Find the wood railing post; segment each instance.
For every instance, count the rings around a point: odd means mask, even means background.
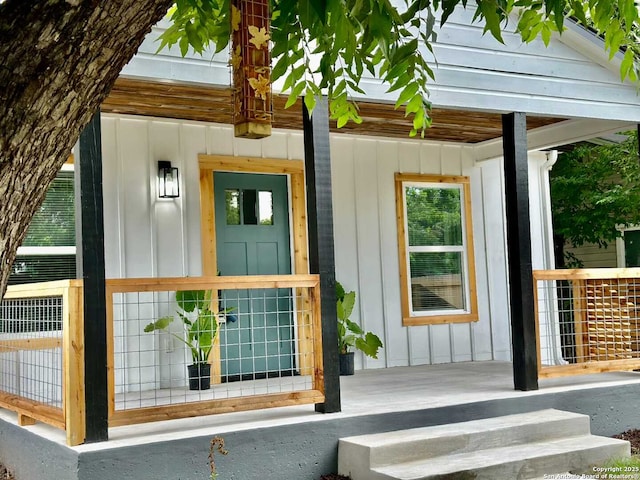
[[[588,332],[585,329],[587,318],[587,310],[586,285],[585,280],[580,280],[576,279],[572,280],[573,312],[576,363],[584,362],[589,360],[588,356],[588,352],[585,348],[585,335]]]
[[[63,405],[67,445],[73,446],[84,443],[86,435],[85,410],[84,333],[83,306],[83,289],[81,281],[71,281],[70,286],[64,290],[63,297]]]

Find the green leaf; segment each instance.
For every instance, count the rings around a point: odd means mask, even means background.
[[[185,36],[180,39],[179,44],[181,54],[184,58],[187,55],[189,47],[189,42],[188,38]]]
[[[396,110],[403,104],[414,98],[419,89],[419,85],[416,81],[406,86],[401,93],[398,98],[395,105]]]
[[[633,67],[634,57],[632,50],[628,49],[625,53],[620,67],[621,80],[622,82],[626,78]]]
[[[344,314],[343,319],[348,319],[353,311],[355,304],[355,300],[356,296],[355,291],[351,291],[344,294],[343,298],[340,302],[342,306]]]
[[[360,326],[356,323],[350,320],[346,319],[345,322],[346,325],[348,330],[353,333],[357,335],[364,335],[364,332]]]
[[[304,102],[307,108],[307,111],[311,114],[313,111],[315,107],[316,103],[316,97],[312,90],[308,89],[304,97]]]
[[[541,36],[545,46],[548,46],[551,39],[551,32],[550,28],[546,25],[543,25],[541,33]]]
[[[176,291],[176,301],[179,307],[186,312],[192,313],[196,308],[200,309],[206,307],[205,296],[206,296],[205,291],[201,290],[186,290],[182,291]]]
[[[364,338],[360,338],[356,339],[355,346],[365,354],[377,360],[378,351],[383,345],[379,337],[369,331]]]
[[[149,333],[158,330],[164,330],[173,322],[174,318],[173,316],[165,316],[145,326],[144,331],[145,333]]]
[[[498,6],[495,0],[479,0],[478,5],[478,9],[484,18],[485,22],[484,32],[489,31],[493,36],[497,40],[501,43],[504,43],[501,33],[501,18],[498,12]]]
[[[299,82],[292,90],[285,105],[285,108],[288,108],[294,104],[295,104],[306,85],[306,81],[302,80],[304,81]]]

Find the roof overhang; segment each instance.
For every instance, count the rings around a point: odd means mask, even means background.
[[[226,124],[232,124],[232,93],[230,87],[157,81],[120,77],[102,106],[102,112],[138,115]],[[434,108],[432,112],[433,126],[425,132],[425,139],[436,141],[475,144],[502,138],[502,112],[486,112],[467,110]],[[339,130],[332,121],[331,130],[340,133],[408,139],[412,124],[411,120],[405,117],[402,109],[396,110],[392,104],[358,101],[359,110],[363,124],[350,123]],[[288,97],[284,95],[274,95],[274,128],[293,129],[298,130],[302,129],[302,110],[299,102],[288,109],[283,108]],[[527,116],[527,129],[533,130],[563,122],[566,118],[535,116]]]

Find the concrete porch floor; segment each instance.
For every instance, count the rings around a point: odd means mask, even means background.
[[[54,476],[53,478],[98,480],[111,477],[99,475],[106,463],[125,471],[124,479],[179,478],[183,480],[206,478],[209,439],[217,435],[225,438],[230,455],[216,459],[221,478],[317,480],[321,474],[335,471],[338,438],[347,436],[454,422],[547,408],[557,408],[591,415],[593,433],[610,435],[632,428],[640,428],[640,411],[637,407],[640,396],[640,372],[621,372],[541,380],[539,391],[523,392],[513,390],[512,365],[506,362],[471,362],[465,363],[360,371],[351,377],[341,377],[342,412],[334,414],[315,414],[313,405],[298,406],[150,423],[109,429],[110,441],[69,448],[65,446],[63,432],[41,424],[17,428],[15,414],[0,409],[0,461],[6,461],[7,448],[13,449],[4,432],[9,431],[48,449],[64,452],[77,461],[74,475]],[[176,458],[177,452],[190,452],[186,464]],[[136,461],[130,460],[135,451]]]

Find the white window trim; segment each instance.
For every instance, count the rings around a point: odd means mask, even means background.
[[[76,246],[45,246],[43,247],[31,246],[28,247],[19,247],[17,251],[17,256],[35,256],[58,255],[76,255]]]
[[[623,234],[621,236],[616,238],[616,246],[617,268],[633,268],[631,267],[626,267],[626,249],[624,240],[624,236],[625,232],[630,231],[636,231],[640,230],[640,225],[624,226],[620,225],[615,228]]]

